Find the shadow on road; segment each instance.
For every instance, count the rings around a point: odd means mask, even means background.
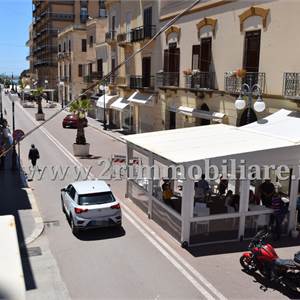
[[[0,200],[0,215],[13,215],[15,219],[18,240],[24,277],[25,282],[26,290],[36,289],[36,285],[34,277],[30,263],[27,249],[25,245],[25,238],[20,212],[21,211],[31,210],[31,205],[26,192],[23,188],[26,188],[26,181],[22,177],[22,172],[16,171],[12,171],[10,168],[10,157],[6,157],[6,162],[4,168],[0,170],[0,185],[1,189]],[[30,214],[24,218],[26,222],[29,218]]]
[[[295,292],[285,287],[279,283],[275,282],[272,282],[257,272],[253,273],[249,273],[244,270],[241,270],[248,275],[249,275],[249,279],[253,278],[253,282],[260,284],[259,289],[265,292],[269,290],[269,289],[276,290],[290,299],[300,299],[300,293]]]
[[[250,240],[247,241],[235,242],[222,243],[205,245],[190,247],[186,250],[189,252],[195,257],[207,256],[220,254],[235,253],[246,251],[247,251]],[[283,248],[287,247],[300,246],[300,238],[294,239],[293,239],[289,237],[283,237],[278,241],[272,241],[272,238],[269,242],[272,244],[275,249],[278,248]]]
[[[117,238],[124,236],[125,236],[126,232],[123,227],[108,227],[110,228],[91,229],[84,231],[79,232],[76,236],[79,240],[85,241],[100,240],[110,239]]]

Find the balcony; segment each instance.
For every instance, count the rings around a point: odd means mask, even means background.
[[[54,64],[52,60],[46,59],[38,59],[34,64],[35,67],[43,65],[52,66],[56,66],[56,64]]]
[[[214,85],[215,73],[211,72],[204,72],[200,71],[196,73],[191,75],[186,75],[185,78],[185,87],[191,89],[214,89],[215,87]]]
[[[84,82],[86,83],[90,83],[94,81],[101,80],[103,78],[103,74],[101,73],[96,72],[92,72],[91,74],[84,76]]]
[[[60,81],[67,82],[69,82],[70,81],[70,77],[68,76],[64,76],[60,78]]]
[[[131,42],[137,42],[152,38],[155,35],[156,31],[156,26],[154,25],[150,25],[152,26],[142,26],[135,28],[131,31]]]
[[[156,83],[158,87],[172,87],[170,86],[178,87],[179,85],[179,72],[161,72],[156,74]]]
[[[71,58],[71,52],[58,52],[57,56],[58,60],[66,59],[67,58]]]
[[[286,97],[300,97],[300,73],[296,73],[286,72],[283,76],[283,95]]]
[[[154,88],[154,76],[148,76],[134,75],[130,75],[129,85],[131,89],[137,89],[150,88]]]
[[[121,33],[117,35],[117,41],[120,47],[125,46],[131,43],[131,32],[126,32],[128,33]]]
[[[224,78],[224,88],[226,92],[234,94],[239,94],[242,86],[245,83],[251,85],[258,84],[260,87],[262,91],[263,94],[265,90],[265,73],[259,72],[247,72],[244,78],[239,77],[235,75],[230,72],[226,72]]]
[[[106,33],[105,36],[105,40],[108,44],[112,44],[112,43],[116,42],[116,31],[110,31]]]
[[[75,17],[75,15],[70,13],[48,13],[48,16],[53,20],[70,21],[74,21]]]

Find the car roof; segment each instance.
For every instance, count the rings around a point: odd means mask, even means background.
[[[76,191],[79,195],[85,194],[89,194],[105,192],[110,192],[111,190],[110,188],[105,181],[101,180],[89,180],[85,181],[79,181],[72,183],[72,184]]]

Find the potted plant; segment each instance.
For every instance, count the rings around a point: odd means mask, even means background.
[[[245,77],[247,72],[246,71],[245,69],[237,69],[236,72],[235,71],[237,77],[244,78]]]
[[[90,99],[84,98],[86,99],[79,99],[73,102],[70,106],[70,111],[74,113],[77,117],[78,121],[76,140],[76,141],[73,145],[73,152],[75,156],[89,156],[89,152],[90,144],[86,142],[85,134],[84,129],[84,120],[88,112],[91,108],[91,104]]]
[[[38,110],[36,114],[35,115],[37,121],[44,120],[45,120],[45,114],[43,113],[42,106],[42,102],[43,88],[39,87],[38,88],[33,91],[32,90],[32,95],[35,100],[36,101],[38,106]]]

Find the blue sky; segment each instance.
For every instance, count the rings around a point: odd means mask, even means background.
[[[0,74],[5,73],[10,76],[13,71],[14,74],[19,75],[21,71],[28,68],[28,62],[26,61],[26,57],[29,53],[29,49],[25,45],[25,44],[29,37],[29,31],[28,29],[32,19],[32,0],[0,0]]]

